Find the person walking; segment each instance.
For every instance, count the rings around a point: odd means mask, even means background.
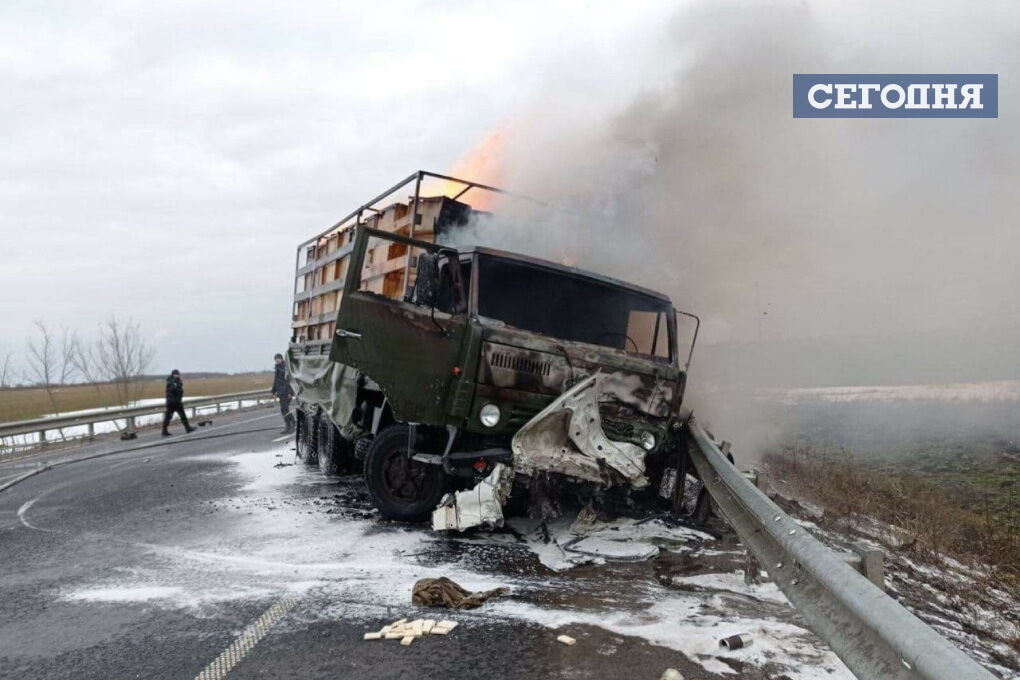
[[[168,430],[168,426],[175,412],[178,415],[188,434],[196,428],[190,426],[183,407],[183,396],[184,392],[182,379],[178,370],[174,368],[166,380],[166,401],[162,429],[162,436],[170,436],[171,434]]]
[[[294,432],[295,426],[295,420],[293,415],[290,411],[290,401],[294,394],[286,374],[286,367],[283,356],[278,353],[274,356],[275,368],[274,380],[271,390],[272,394],[278,398],[280,405],[281,413],[284,419],[285,427],[282,433],[287,434]]]

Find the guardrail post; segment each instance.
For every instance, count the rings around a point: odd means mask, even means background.
[[[885,585],[884,580],[884,558],[881,550],[874,549],[858,543],[851,545],[851,550],[859,559],[857,566],[858,571],[870,581],[878,587],[884,590]]]
[[[93,439],[95,435],[95,423],[90,422],[87,426],[87,435],[89,439]]]
[[[744,581],[746,585],[753,585],[761,583],[761,578],[758,560],[750,550],[746,550],[745,554],[746,562],[745,560]]]
[[[192,419],[196,419],[197,417],[197,407],[193,406],[192,408],[191,406],[191,415]]]
[[[46,430],[40,430],[38,434],[39,438],[39,443],[43,445],[47,443],[46,434]]]
[[[136,422],[134,416],[128,416],[126,419],[126,431],[130,433],[135,433],[136,429]]]
[[[237,409],[240,410],[242,409],[242,400],[238,400],[237,405]]]
[[[218,401],[215,405],[216,409],[216,413],[220,413],[221,411],[221,403],[219,402]]]

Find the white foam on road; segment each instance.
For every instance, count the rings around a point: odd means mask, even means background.
[[[678,585],[689,586],[715,592],[728,592],[755,599],[769,601],[785,605],[789,604],[788,600],[776,584],[771,582],[749,585],[745,583],[743,573],[738,571],[727,573],[708,573],[689,576],[681,576],[673,577],[672,582]]]
[[[444,551],[445,537],[425,529],[325,513],[317,498],[295,488],[320,485],[323,497],[332,495],[335,484],[295,460],[289,445],[262,452],[220,454],[214,457],[231,461],[244,483],[240,491],[215,503],[206,528],[200,523],[181,532],[187,539],[131,543],[141,554],[131,567],[118,570],[99,581],[68,588],[63,597],[71,601],[146,604],[159,607],[186,608],[201,616],[215,614],[220,604],[242,600],[261,601],[306,595],[296,610],[306,617],[358,619],[359,603],[369,604],[376,617],[380,607],[409,610],[411,587],[419,578],[445,576],[474,591],[508,585],[512,592],[560,593],[576,588],[581,603],[591,598],[594,604],[542,605],[512,597],[491,600],[477,613],[553,627],[585,623],[675,649],[715,673],[734,672],[719,660],[718,638],[735,633],[750,633],[755,640],[750,648],[724,654],[753,665],[771,664],[796,680],[851,680],[852,676],[822,643],[802,628],[769,615],[786,607],[767,586],[745,589],[734,575],[685,577],[689,592],[652,583],[488,572]],[[708,534],[654,522],[638,523],[628,520],[596,526],[595,533],[608,539],[675,544],[691,539],[699,548],[712,541]],[[451,539],[468,547],[489,544],[498,550],[519,551],[527,548],[501,534],[490,538],[480,533]],[[731,607],[735,593],[746,597],[739,609]],[[756,600],[762,605],[752,616],[735,613],[753,609]],[[553,550],[546,544],[532,543],[534,550]],[[431,562],[418,556],[440,555]]]
[[[773,664],[793,680],[814,680],[820,678],[839,680],[854,680],[854,676],[837,657],[806,630],[797,626],[772,620],[739,617],[726,612],[730,603],[717,595],[679,596],[664,589],[654,594],[649,592],[648,606],[638,611],[618,610],[595,612],[547,608],[513,601],[497,601],[492,603],[492,611],[556,628],[578,624],[597,626],[621,635],[634,636],[681,652],[690,659],[701,664],[707,671],[722,674],[735,674],[734,669],[717,658],[723,656],[754,666]],[[750,634],[753,641],[749,647],[731,652],[721,652],[718,642],[721,638],[738,633]]]
[[[162,586],[126,586],[120,587],[113,586],[105,587],[84,588],[75,592],[71,599],[93,602],[116,603],[139,603],[157,600],[174,601],[180,598],[183,593],[183,589],[178,587]]]

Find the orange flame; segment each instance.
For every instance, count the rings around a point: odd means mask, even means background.
[[[448,174],[455,177],[493,186],[499,186],[501,182],[501,172],[503,144],[502,130],[496,130],[485,137],[457,160]],[[471,205],[474,209],[488,211],[495,207],[499,194],[473,187],[458,199]],[[438,183],[438,187],[429,187],[428,194],[445,195],[452,198],[462,192],[466,186],[460,183],[443,180]]]

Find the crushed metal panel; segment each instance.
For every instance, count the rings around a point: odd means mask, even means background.
[[[514,436],[512,442],[514,466],[517,471],[530,475],[538,471],[556,472],[578,479],[610,485],[619,478],[636,488],[643,488],[647,483],[644,463],[645,451],[637,445],[609,440],[603,429],[598,406],[598,398],[601,375],[597,373],[583,380],[564,393],[519,430]]]
[[[503,526],[503,514],[502,509],[511,492],[514,473],[513,469],[499,462],[488,476],[471,489],[446,495],[433,513],[432,524],[434,530],[463,530],[476,526],[495,528]]]

